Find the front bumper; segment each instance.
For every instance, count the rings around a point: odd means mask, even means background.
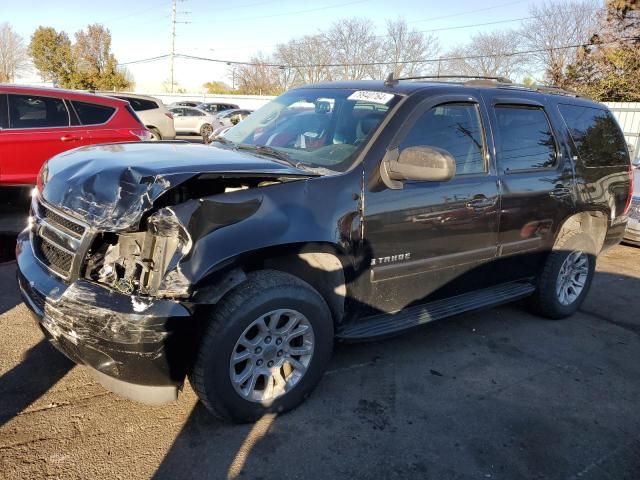
[[[18,282],[22,298],[36,317],[40,326],[55,347],[75,362],[89,367],[107,389],[134,400],[157,404],[176,399],[178,387],[182,384],[195,349],[191,343],[194,337],[195,321],[190,308],[176,301],[124,295],[92,282],[79,280],[69,285],[50,272],[35,258],[29,239],[29,234],[26,230],[18,236],[16,253],[18,268]]]

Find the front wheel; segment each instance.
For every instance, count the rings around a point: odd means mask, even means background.
[[[210,318],[190,379],[194,389],[205,406],[217,416],[239,422],[255,421],[267,413],[281,413],[296,407],[308,396],[319,381],[331,356],[333,341],[333,325],[330,312],[324,300],[316,290],[298,278],[282,272],[265,270],[248,274],[247,281],[235,288],[217,305]]]
[[[538,280],[537,290],[530,303],[534,309],[541,315],[551,319],[560,319],[570,316],[578,310],[588,293],[595,271],[596,260],[595,245],[591,237],[582,231],[564,235],[546,260]]]

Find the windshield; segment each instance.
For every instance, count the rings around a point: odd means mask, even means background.
[[[359,152],[398,99],[395,94],[349,89],[297,89],[286,93],[263,106],[223,135],[225,139],[239,146],[261,146],[280,153],[294,163],[314,167],[321,167],[335,171],[346,171],[351,167]]]

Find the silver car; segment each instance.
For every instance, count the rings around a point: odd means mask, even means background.
[[[171,140],[175,139],[176,133],[174,126],[173,116],[161,100],[150,96],[127,93],[102,92],[102,94],[107,95],[127,101],[140,119],[152,135],[152,140]]]
[[[173,114],[175,130],[178,134],[188,133],[201,135],[203,138],[207,138],[213,132],[214,115],[199,109],[191,107],[172,107],[168,110]]]

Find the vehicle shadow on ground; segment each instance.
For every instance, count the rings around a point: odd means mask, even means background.
[[[501,473],[507,478],[568,478],[594,463],[580,478],[623,478],[619,475],[640,473],[640,462],[633,453],[640,430],[640,413],[633,413],[636,387],[630,384],[640,380],[640,368],[626,362],[640,353],[640,316],[630,317],[640,284],[640,278],[598,272],[586,301],[574,317],[558,322],[545,321],[515,305],[491,309],[492,314],[470,313],[424,326],[395,338],[362,344],[338,344],[329,370],[315,393],[300,407],[284,416],[266,415],[254,424],[232,425],[215,419],[198,402],[155,473],[153,479],[196,478],[271,478],[279,469],[274,465],[283,462],[282,477],[311,478],[474,478]],[[615,348],[609,356],[599,353],[605,348]],[[320,464],[327,466],[325,472],[316,471]],[[625,390],[612,396],[611,388]],[[413,376],[404,373],[413,364]],[[464,476],[475,470],[476,476]]]
[[[23,359],[20,363],[0,377],[0,423],[0,427],[9,421],[37,400],[70,371],[74,364],[51,346],[46,339],[43,339],[25,353]]]

